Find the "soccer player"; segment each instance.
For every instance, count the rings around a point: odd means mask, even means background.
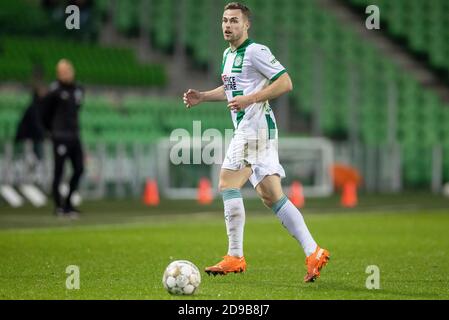
[[[307,273],[304,278],[304,282],[312,282],[319,277],[321,268],[328,262],[330,255],[328,251],[319,247],[311,235],[300,212],[283,193],[280,179],[285,177],[285,172],[279,162],[277,147],[276,122],[268,101],[276,98],[292,90],[292,82],[286,70],[272,54],[266,46],[255,43],[247,37],[250,26],[250,9],[243,4],[232,2],[225,6],[222,21],[222,29],[224,38],[230,45],[223,53],[222,72],[223,85],[210,91],[201,92],[191,89],[184,93],[183,100],[187,109],[206,101],[228,101],[235,130],[223,163],[219,179],[219,189],[223,196],[225,220],[229,244],[227,254],[222,261],[204,270],[209,274],[218,274],[225,275],[231,272],[237,273],[246,271],[246,263],[243,252],[243,239],[245,219],[245,210],[240,189],[249,180],[266,206],[272,209],[286,229],[301,244],[306,256]]]

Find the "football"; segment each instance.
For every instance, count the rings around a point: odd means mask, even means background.
[[[201,282],[201,276],[199,270],[192,262],[185,260],[177,260],[170,263],[165,270],[163,275],[162,282],[164,287],[170,294],[181,295],[190,295],[194,294],[197,290]]]

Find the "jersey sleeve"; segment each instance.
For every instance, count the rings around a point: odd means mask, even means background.
[[[265,76],[269,80],[273,81],[280,77],[286,70],[283,65],[279,62],[271,52],[268,47],[259,45],[252,50],[251,60],[253,65],[255,69]]]

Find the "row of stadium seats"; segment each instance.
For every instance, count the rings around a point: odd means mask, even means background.
[[[20,34],[35,35],[42,35],[43,32],[47,33],[52,28],[47,15],[40,5],[38,1],[26,1],[20,0],[18,1],[0,1],[0,35]]]
[[[87,26],[83,24],[80,30],[70,32],[64,26],[66,16],[63,3],[53,3],[48,9],[38,1],[16,0],[18,1],[0,1],[0,81],[12,80],[17,81],[29,81],[34,68],[40,66],[45,70],[46,81],[52,79],[54,75],[54,68],[58,59],[65,56],[73,61],[77,69],[78,78],[82,83],[130,86],[136,85],[143,86],[163,86],[166,82],[166,75],[163,65],[147,64],[143,65],[137,62],[134,52],[130,49],[108,47],[104,48],[77,36],[84,33],[86,28],[93,26],[98,29],[110,1],[95,1],[89,11],[88,18],[93,21]],[[133,3],[126,1],[117,1],[118,5],[125,2],[135,8]],[[47,38],[42,38],[42,34],[46,34]]]
[[[94,83],[129,86],[135,85],[162,86],[167,82],[163,65],[142,65],[137,62],[132,50],[119,48],[104,48],[93,45],[81,44],[71,41],[17,37],[6,37],[0,40],[0,81],[10,80],[29,81],[33,68],[39,65],[43,67],[47,81],[53,79],[56,62],[62,57],[72,60],[76,68],[78,78],[82,83],[89,84]]]
[[[180,38],[198,62],[207,65],[220,64],[220,56],[223,46],[219,38],[220,30],[220,18],[225,0],[210,1],[206,0],[167,0],[161,1],[142,0],[138,1],[116,1],[114,22],[117,30],[125,34],[139,35],[141,16],[148,18],[147,26],[151,35],[152,43],[155,47],[168,51],[173,49],[175,39]],[[348,61],[357,56],[352,41],[358,41],[353,37],[348,37],[346,30],[334,27],[333,19],[314,1],[279,0],[275,4],[269,0],[249,0],[245,2],[253,9],[254,26],[251,31],[254,38],[277,49],[282,42],[288,42],[290,47],[319,40],[320,45],[333,47],[335,53],[343,53],[340,57]],[[406,38],[412,50],[429,54],[430,59],[434,66],[449,70],[449,63],[447,59],[449,55],[449,27],[449,3],[445,0],[422,1],[418,0],[399,0],[395,1],[383,0],[370,1],[366,0],[346,0],[354,5],[364,8],[370,4],[379,5],[381,12],[381,17],[388,25],[388,31],[394,36]],[[36,3],[21,0],[6,4],[0,4],[0,33],[11,34],[52,34],[52,30],[65,28],[54,28],[49,22],[48,13]],[[88,18],[95,20],[94,25],[101,25],[103,17],[109,14],[111,2],[107,0],[96,0]],[[289,66],[296,60],[303,60],[299,57],[288,57]],[[146,80],[135,80],[144,84]],[[146,7],[142,6],[144,2],[149,3]],[[181,30],[181,35],[177,34],[177,30]]]
[[[414,52],[428,54],[430,62],[434,67],[444,69],[449,78],[449,61],[447,58],[449,55],[449,2],[445,0],[422,1],[418,0],[397,0],[393,1],[389,0],[349,0],[349,2],[363,9],[368,5],[376,5],[379,7],[381,20],[387,24],[387,30],[391,36],[401,39],[405,39],[408,46]]]
[[[125,97],[121,102],[104,97],[91,96],[87,95],[86,100],[82,107],[81,118],[82,133],[87,142],[123,142],[127,143],[140,142],[151,143],[156,138],[169,135],[174,129],[181,128],[193,133],[193,120],[201,120],[201,131],[212,127],[224,133],[224,129],[232,129],[232,123],[228,111],[225,106],[211,103],[198,108],[186,110],[183,104],[174,99],[153,99],[134,97]],[[0,99],[0,141],[7,141],[13,139],[21,116],[29,102],[29,97],[1,94]]]

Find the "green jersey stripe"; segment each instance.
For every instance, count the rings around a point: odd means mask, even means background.
[[[287,72],[287,70],[285,69],[281,71],[271,78],[270,81],[272,82],[276,80],[283,74]]]
[[[242,110],[237,113],[237,119],[236,117],[237,123],[237,127],[243,118],[245,114],[245,112],[246,111]],[[232,92],[232,96],[234,97],[238,96],[242,96],[244,92],[242,91],[244,90],[237,90]]]
[[[266,118],[268,130],[268,138],[270,139],[274,139],[276,134],[276,126],[269,113],[265,115]]]

